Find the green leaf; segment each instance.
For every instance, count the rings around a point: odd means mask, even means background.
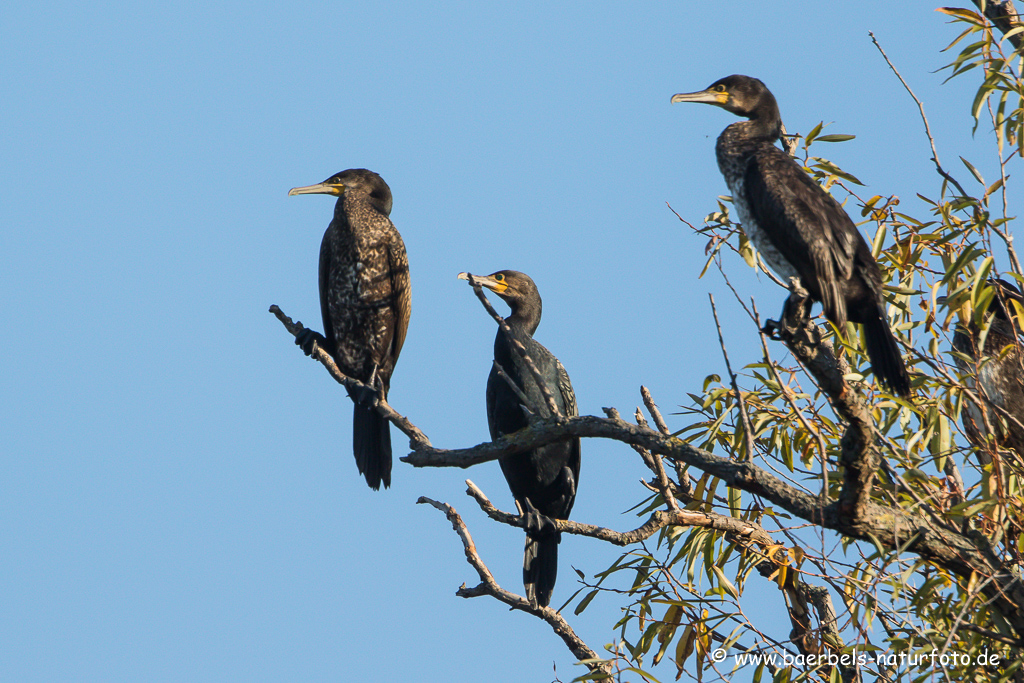
[[[734,487],[728,487],[727,490],[731,517],[739,518],[742,510],[741,499],[741,490]],[[755,454],[749,454],[748,458],[752,459]]]
[[[945,7],[941,7],[934,10],[952,17],[981,26],[984,26],[984,21],[980,15],[972,11],[960,8]]]
[[[646,680],[654,681],[652,682],[656,683],[660,683],[657,678],[654,677],[649,673],[635,667],[628,667],[622,670],[625,671],[629,671],[637,674],[641,676]]]
[[[962,162],[968,169],[979,183],[984,186],[985,182],[982,176],[975,166],[968,162],[963,156],[959,157]]]
[[[805,147],[810,146],[816,138],[817,135],[819,134],[823,127],[823,122],[819,122],[805,137]]]
[[[842,134],[830,134],[816,138],[817,141],[822,142],[842,142],[855,139],[856,135]]]
[[[981,295],[991,288],[983,285],[989,274],[994,262],[993,256],[987,256],[982,262],[976,273],[973,281],[972,300],[973,307],[977,309],[979,304],[979,299]]]
[[[598,589],[594,589],[584,597],[584,598],[577,606],[574,611],[574,614],[578,616],[582,613],[598,593],[599,591]]]
[[[723,587],[735,598],[739,599],[739,592],[730,580],[726,576],[721,568],[716,565],[712,567],[712,568],[722,587]]]

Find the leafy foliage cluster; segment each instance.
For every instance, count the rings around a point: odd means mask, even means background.
[[[1020,680],[1024,634],[996,607],[986,587],[992,576],[980,570],[967,576],[880,539],[857,540],[798,518],[710,474],[677,465],[675,493],[684,509],[731,517],[750,526],[749,535],[707,526],[668,526],[648,542],[629,549],[579,591],[578,615],[601,593],[613,593],[626,603],[608,654],[620,679],[628,670],[648,681],[666,675],[763,680],[930,680],[987,681]],[[823,135],[821,124],[801,138],[798,158],[817,181],[837,195],[865,233],[885,277],[889,321],[905,348],[915,383],[912,402],[892,396],[870,381],[865,345],[855,325],[823,333],[852,369],[847,378],[867,397],[883,462],[871,490],[872,503],[908,511],[961,534],[1002,561],[1006,571],[1019,577],[1024,566],[1024,455],[1009,447],[1003,437],[1013,416],[1002,414],[974,379],[987,363],[1019,353],[1020,341],[976,359],[952,349],[952,335],[973,321],[985,343],[996,293],[991,277],[1024,284],[1012,238],[1008,188],[1009,168],[1024,152],[1024,59],[1008,41],[1024,27],[1002,35],[982,13],[964,9],[942,9],[962,31],[946,50],[962,47],[948,67],[952,78],[983,74],[971,108],[976,130],[991,136],[998,177],[986,180],[968,158],[956,174],[944,168],[936,155],[937,186],[907,203],[896,196],[860,196],[860,180],[813,152],[823,143],[845,142],[853,135]],[[773,358],[763,336],[764,359],[731,376],[710,375],[683,410],[689,424],[677,435],[694,446],[742,462],[753,462],[822,501],[836,500],[843,484],[842,444],[845,427],[829,400],[791,357]],[[727,284],[732,252],[773,279],[731,216],[729,198],[723,196],[695,233],[707,237],[708,260],[702,276],[714,267]],[[774,586],[792,627],[789,638],[779,636],[778,624],[759,624],[744,611],[743,599]],[[866,655],[857,663],[797,664],[795,655]],[[980,406],[990,427],[981,437],[964,429],[970,403]],[[775,655],[740,674],[733,669],[736,653]],[[751,318],[749,333],[757,336],[764,321],[753,302],[739,300]],[[645,516],[667,504],[660,493],[639,504],[636,514]],[[1012,301],[1008,310],[1020,331],[1024,310]],[[728,647],[729,659],[716,662],[713,652]],[[918,661],[892,658],[892,652],[918,656]],[[602,677],[596,670],[580,679]],[[916,216],[903,208],[912,202]]]

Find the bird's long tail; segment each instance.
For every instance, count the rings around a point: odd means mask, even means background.
[[[371,406],[357,401],[354,406],[353,421],[353,437],[354,453],[359,472],[364,475],[367,483],[373,490],[379,490],[382,482],[386,489],[391,484],[392,453],[389,421]]]
[[[881,305],[878,305],[872,314],[863,321],[868,355],[871,361],[875,375],[893,392],[905,398],[910,396],[910,379],[899,347],[894,337]]]
[[[547,606],[551,598],[557,575],[557,560],[560,535],[555,532],[545,534],[536,538],[527,535],[525,545],[524,558],[523,579],[527,597],[531,603],[535,602],[541,606]]]

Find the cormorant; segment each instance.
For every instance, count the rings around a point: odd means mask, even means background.
[[[550,518],[568,520],[576,495],[580,466],[580,439],[573,438],[500,459],[500,466],[515,499],[526,518],[527,528],[523,574],[526,594],[531,604],[549,605],[556,578],[559,532],[553,528]],[[560,412],[566,417],[578,415],[576,399],[568,374],[558,359],[532,337],[541,320],[542,302],[537,287],[530,277],[518,271],[502,270],[487,276],[472,276],[479,284],[497,293],[511,308],[511,314],[506,319],[512,338],[522,343],[551,393]],[[492,440],[530,425],[520,398],[492,365],[486,388],[488,424]],[[494,345],[494,359],[515,385],[522,390],[538,417],[549,417],[548,407],[534,377],[510,342],[504,331],[499,328]],[[469,279],[469,273],[459,273],[459,279]]]
[[[994,297],[983,315],[989,327],[983,342],[981,338],[983,330],[973,315],[966,327],[958,325],[953,338],[953,347],[960,355],[955,355],[955,361],[962,374],[969,377],[966,385],[976,391],[975,378],[979,381],[985,397],[994,404],[1005,410],[1020,422],[1006,418],[990,407],[985,413],[970,399],[966,399],[963,423],[968,439],[980,449],[983,463],[991,462],[986,452],[990,445],[985,437],[989,430],[986,423],[996,431],[996,444],[1005,448],[1012,448],[1024,459],[1024,360],[1024,342],[1018,320],[1007,312],[1013,310],[1013,301],[1024,307],[1024,296],[1016,286],[1002,279],[991,279],[988,283],[994,290]]]
[[[798,163],[773,143],[781,136],[782,122],[775,98],[760,80],[736,74],[719,80],[703,91],[673,95],[671,102],[696,102],[716,105],[749,120],[729,125],[717,139],[716,152],[719,167],[731,191],[744,232],[774,271],[785,279],[797,277],[814,301],[821,301],[826,317],[842,332],[847,320],[864,325],[867,350],[876,376],[897,395],[910,396],[910,381],[901,353],[885,317],[881,272],[864,239],[840,204],[805,172]]]
[[[289,194],[326,194],[338,197],[333,218],[322,239],[319,263],[319,286],[324,336],[308,329],[295,339],[308,356],[316,343],[331,355],[343,373],[363,382],[386,398],[392,373],[405,339],[411,311],[409,265],[403,240],[389,218],[392,207],[391,189],[377,173],[364,169],[349,169],[332,176],[320,184],[290,189]],[[389,422],[374,409],[376,396],[370,390],[362,395],[350,395],[354,401],[353,446],[358,469],[373,490],[390,486],[392,457]]]

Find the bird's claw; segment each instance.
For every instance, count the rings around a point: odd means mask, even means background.
[[[776,341],[780,340],[779,331],[781,326],[779,322],[774,320],[768,319],[761,329],[761,332],[771,339]]]
[[[768,319],[761,330],[765,335],[774,340],[779,341],[793,338],[801,329],[805,327],[810,319],[809,295],[801,286],[799,280],[792,278],[791,283],[791,295],[786,299],[779,321]]]
[[[557,532],[557,528],[553,520],[549,517],[539,512],[530,501],[527,497],[524,502],[524,511],[521,516],[526,532],[532,537],[549,535]]]
[[[760,330],[771,339],[777,341],[781,341],[791,337],[799,330],[800,325],[794,323],[784,315],[781,320],[777,321],[770,319],[766,320],[765,324]]]
[[[373,407],[377,405],[380,395],[379,391],[376,388],[365,385],[349,389],[349,395],[356,404]]]
[[[323,348],[326,341],[322,335],[308,328],[305,328],[295,336],[295,342],[303,351],[306,355],[312,357],[317,347]]]

